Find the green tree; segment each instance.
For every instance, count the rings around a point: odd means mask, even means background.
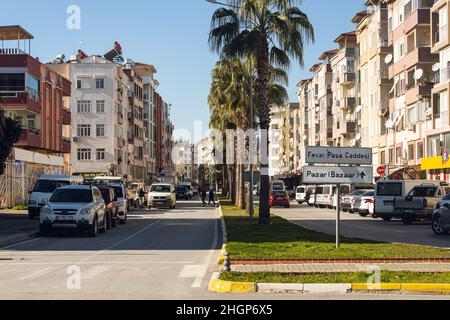
[[[231,8],[218,8],[213,15],[209,40],[211,49],[220,54],[222,58],[254,56],[256,60],[258,103],[257,113],[259,120],[259,125],[262,130],[269,130],[271,118],[271,108],[269,94],[270,71],[271,65],[285,69],[289,68],[292,59],[296,59],[302,67],[304,63],[303,59],[305,44],[314,41],[314,29],[307,16],[298,6],[302,2],[299,0],[228,0]],[[260,224],[270,224],[270,213],[269,200],[270,184],[268,175],[262,175],[261,180]],[[268,146],[261,162],[261,168],[263,172],[268,172]]]
[[[5,115],[5,111],[0,107],[0,175],[4,174],[5,166],[6,161],[10,155],[14,144],[18,142],[22,131],[21,125],[18,119],[13,119]]]

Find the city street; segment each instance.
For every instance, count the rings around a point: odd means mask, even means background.
[[[426,222],[419,222],[412,225],[405,225],[399,220],[394,220],[390,222],[385,222],[380,219],[374,219],[371,217],[362,217],[357,214],[352,214],[341,212],[342,221],[341,228],[342,236],[353,238],[359,238],[369,240],[387,242],[393,242],[450,248],[450,236],[438,236],[433,233],[430,224]],[[335,235],[336,225],[336,210],[320,209],[303,205],[299,205],[295,202],[291,202],[291,209],[273,208],[273,213],[306,228],[325,233]]]
[[[204,300],[227,299],[253,299],[258,300],[275,299],[417,299],[418,295],[363,295],[313,294],[303,295],[281,294],[268,295],[262,294],[217,294],[208,292],[207,289],[212,273],[221,269],[216,263],[221,245],[220,222],[218,212],[213,209],[200,207],[197,202],[180,202],[176,210],[145,210],[134,212],[129,218],[128,224],[95,239],[80,234],[55,234],[51,237],[39,238],[0,249],[0,283],[1,299],[185,299]],[[78,267],[81,274],[80,290],[74,286],[73,276]],[[422,298],[437,299],[440,297],[428,296]]]

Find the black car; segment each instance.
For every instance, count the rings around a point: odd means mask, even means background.
[[[189,200],[189,191],[187,187],[185,186],[178,186],[176,189],[176,197],[178,201],[180,199]]]

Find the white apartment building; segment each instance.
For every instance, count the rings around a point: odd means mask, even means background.
[[[269,149],[269,177],[274,177],[280,174],[282,170],[281,166],[283,161],[281,152],[282,148],[282,144],[283,122],[285,112],[285,107],[276,106],[272,106],[271,123],[268,135],[270,140]]]
[[[70,101],[72,115],[71,130],[72,134],[71,163],[71,172],[78,175],[91,176],[102,174],[125,176],[129,175],[127,141],[128,127],[124,120],[124,116],[128,111],[128,105],[127,94],[129,85],[128,78],[124,73],[121,67],[99,56],[91,56],[83,58],[77,56],[72,58],[66,63],[49,65],[53,69],[68,78],[72,83],[72,94]]]
[[[173,152],[175,157],[173,160],[176,168],[178,181],[182,182],[185,181],[193,181],[194,167],[194,154],[193,156],[194,147],[190,141],[180,140],[174,143],[174,147]]]

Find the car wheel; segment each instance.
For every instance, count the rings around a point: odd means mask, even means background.
[[[360,211],[359,215],[362,217],[366,217],[370,214],[368,213],[361,213]]]
[[[346,213],[349,211],[346,209],[341,210]]]
[[[103,221],[103,225],[100,230],[100,233],[105,234],[107,232],[108,228],[108,215],[106,214],[105,213]]]
[[[354,214],[356,212],[354,210],[350,210],[348,211],[350,214]]]
[[[449,230],[443,228],[440,215],[436,215],[433,217],[432,226],[433,232],[437,235],[445,235],[449,233]]]
[[[89,228],[88,233],[89,237],[94,238],[98,236],[98,218],[96,217],[93,222],[93,224],[89,226]]]
[[[393,218],[391,217],[384,217],[382,218],[385,222],[389,222],[392,221]]]
[[[107,230],[111,230],[113,226],[112,215],[110,212],[107,217],[108,218],[107,221]]]

